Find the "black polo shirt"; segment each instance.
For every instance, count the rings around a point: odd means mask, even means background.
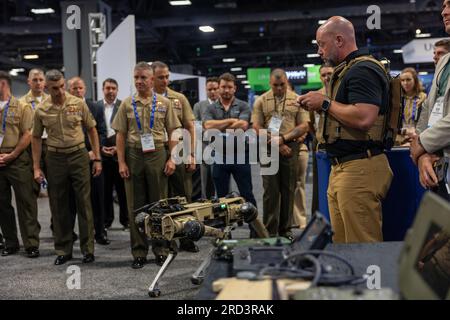
[[[343,78],[335,99],[338,102],[345,104],[354,104],[361,103],[372,104],[379,108],[379,114],[384,114],[388,108],[389,94],[389,84],[384,71],[379,66],[372,62],[368,61],[362,61],[352,66]],[[362,153],[369,149],[376,149],[383,150],[383,146],[372,141],[358,141],[339,139],[334,143],[324,145],[329,157],[341,157],[353,154]],[[360,50],[349,54],[345,60],[348,61],[360,56],[369,54]]]

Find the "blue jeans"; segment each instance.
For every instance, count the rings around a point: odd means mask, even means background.
[[[238,187],[240,195],[247,201],[257,206],[255,198],[253,194],[252,185],[251,167],[250,164],[213,164],[213,178],[218,197],[225,197],[229,192],[230,176],[232,175]]]

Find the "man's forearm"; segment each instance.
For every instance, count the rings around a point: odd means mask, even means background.
[[[97,131],[95,128],[91,128],[88,130],[88,134],[92,149],[93,153],[94,151],[95,159],[101,159],[100,152],[99,139]]]
[[[123,133],[119,132],[117,132],[116,137],[116,150],[119,164],[120,163],[125,163],[125,137]]]
[[[173,148],[175,148],[179,141],[178,139],[175,139],[173,142],[172,135],[175,131],[176,130],[171,130],[173,131],[168,132],[169,140],[168,139],[169,155],[169,159],[171,156]]]
[[[32,136],[30,131],[26,131],[21,137],[18,143],[15,148],[11,153],[11,155],[15,158],[16,158],[30,145],[31,139]]]
[[[309,131],[309,122],[304,122],[300,124],[287,133],[283,135],[284,138],[286,142],[294,140],[302,136]]]
[[[238,120],[229,127],[229,129],[241,129],[245,131],[248,129],[248,122],[244,120]]]
[[[40,162],[42,150],[42,138],[40,137],[34,137],[33,135],[32,140],[32,152],[33,164],[33,168],[36,169],[40,168]]]
[[[235,119],[226,119],[222,120],[209,120],[205,122],[205,129],[217,129],[221,131],[224,131],[232,125],[235,121]]]
[[[195,126],[195,125],[193,121],[190,121],[186,128],[189,132],[190,133],[190,137],[191,141],[190,140],[191,153],[195,152],[196,133]]]

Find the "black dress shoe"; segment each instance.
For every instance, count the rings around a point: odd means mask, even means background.
[[[54,263],[56,265],[60,265],[64,264],[68,261],[72,259],[72,255],[58,255]]]
[[[26,249],[27,257],[31,258],[35,258],[39,257],[40,253],[38,249],[39,248],[33,247],[29,247],[31,248]]]
[[[163,255],[158,255],[155,257],[155,261],[156,265],[161,266],[163,265],[167,258],[167,256]]]
[[[180,239],[180,247],[179,245],[180,250],[188,252],[196,253],[199,252],[199,248],[198,247],[192,240],[184,239]]]
[[[109,239],[105,236],[98,238],[96,238],[96,243],[102,245],[109,245],[111,243]]]
[[[138,257],[136,258],[135,258],[132,264],[132,268],[134,269],[138,269],[143,268],[145,264],[147,261],[147,259],[143,257]]]
[[[2,252],[1,254],[2,256],[6,256],[16,254],[19,250],[19,248],[17,247],[5,247]]]
[[[86,254],[83,256],[82,263],[91,263],[95,261],[95,258],[93,254]]]

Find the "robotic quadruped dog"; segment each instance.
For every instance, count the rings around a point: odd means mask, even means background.
[[[203,237],[212,237],[218,240],[228,239],[236,225],[241,225],[245,222],[252,226],[257,238],[265,238],[269,237],[268,233],[262,222],[258,218],[258,212],[255,206],[236,194],[232,194],[227,197],[188,203],[185,197],[177,197],[165,199],[147,205],[135,211],[135,221],[141,232],[145,233],[149,240],[160,240],[169,242],[181,238],[187,238],[194,241],[198,241]],[[168,255],[149,288],[149,297],[160,297],[159,281],[177,255],[177,251],[171,247]],[[191,278],[192,283],[199,284],[203,281],[205,271],[209,265],[214,249],[212,249],[209,254]]]

